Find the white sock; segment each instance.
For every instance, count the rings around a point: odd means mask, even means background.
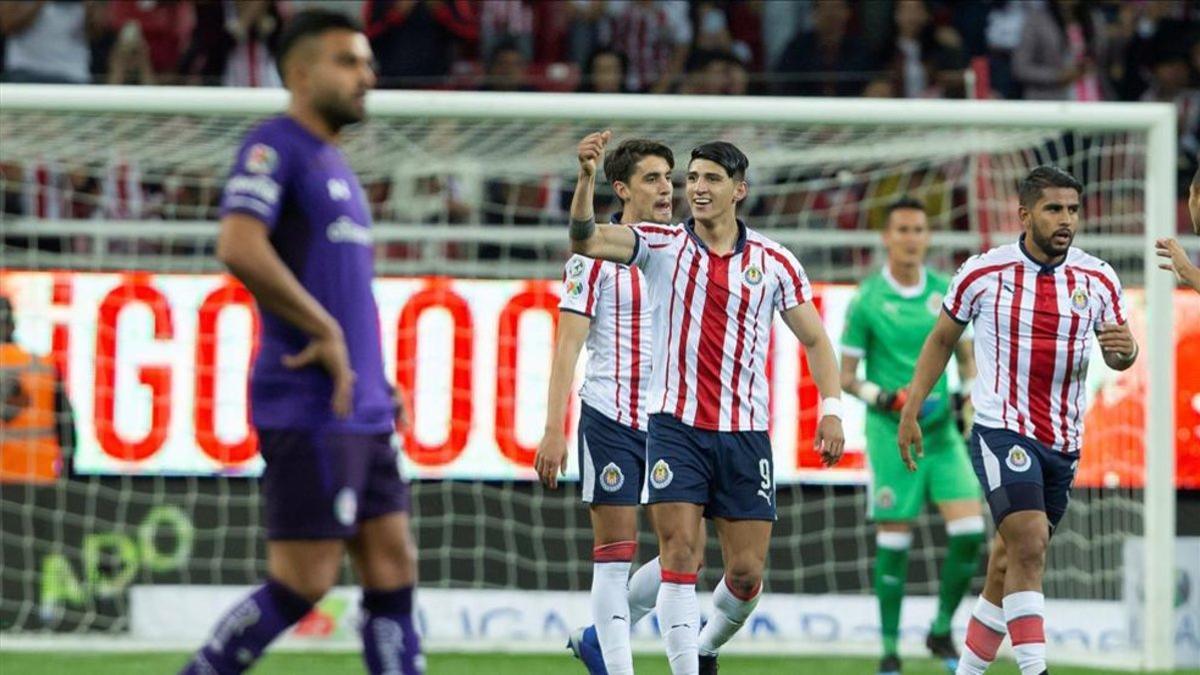
[[[955,675],[982,675],[993,660],[1007,630],[1003,609],[980,596],[969,620],[968,624],[965,647],[962,652]]]
[[[634,675],[630,642],[629,609],[625,587],[631,563],[627,562],[594,562],[591,598],[592,616],[605,665],[610,675]]]
[[[1035,591],[1021,591],[1006,595],[1003,600],[1003,608],[1017,663],[1023,675],[1038,675],[1047,669],[1044,630],[1044,606],[1045,602],[1043,593]]]
[[[643,565],[633,573],[628,582],[629,623],[631,628],[635,625],[654,608],[661,583],[661,564],[659,558],[657,556]]]
[[[742,627],[757,605],[761,594],[761,584],[756,587],[752,596],[747,600],[734,595],[723,576],[713,593],[713,612],[701,632],[699,640],[699,653],[707,655],[715,655],[722,646]]]
[[[660,629],[663,636],[672,675],[699,675],[698,646],[700,615],[695,589],[696,575],[670,572],[664,568],[657,601]]]

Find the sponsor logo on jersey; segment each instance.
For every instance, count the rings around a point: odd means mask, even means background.
[[[332,243],[351,243],[366,246],[372,246],[372,236],[369,228],[355,222],[350,218],[344,215],[338,217],[334,222],[329,224],[326,231],[327,237]]]
[[[926,308],[929,313],[936,316],[940,312],[944,298],[943,293],[933,292],[928,297],[926,303]]]
[[[239,175],[230,178],[225,187],[225,192],[231,196],[244,196],[256,199],[268,205],[274,204],[278,201],[280,194],[280,185],[269,176],[255,176]]]
[[[347,201],[351,199],[352,193],[349,185],[346,180],[338,178],[330,178],[327,182],[327,188],[331,200],[338,201]]]
[[[1072,294],[1071,297],[1072,308],[1076,311],[1081,312],[1087,309],[1089,304],[1089,296],[1083,288],[1076,288]]]
[[[895,493],[893,489],[885,486],[880,488],[876,494],[876,503],[879,508],[884,509],[890,509],[895,505],[896,499]]]
[[[578,281],[570,280],[565,281],[565,290],[567,294],[572,297],[578,297],[583,291],[583,283]]]
[[[263,174],[264,173],[271,173],[277,165],[278,160],[276,151],[270,146],[262,143],[258,143],[250,147],[246,154],[245,166],[248,172]]]
[[[599,479],[601,488],[607,492],[615,492],[621,489],[625,480],[623,473],[620,468],[614,463],[611,462],[602,469]]]
[[[1010,450],[1006,458],[1005,462],[1010,470],[1018,472],[1023,472],[1028,470],[1031,465],[1031,461],[1027,451],[1023,448],[1019,446],[1013,446]]]
[[[582,275],[585,269],[585,264],[583,260],[575,257],[568,265],[568,276],[573,277],[578,277]]]
[[[339,523],[345,526],[352,525],[355,521],[357,513],[357,502],[356,495],[353,489],[349,487],[343,487],[337,494],[334,501],[334,513]]]
[[[673,478],[673,473],[668,464],[665,460],[660,459],[654,465],[650,474],[650,484],[657,489],[662,489],[668,486],[671,482]]]
[[[751,264],[746,269],[743,274],[744,280],[748,285],[755,286],[759,285],[763,279],[763,274],[761,269],[757,265]]]

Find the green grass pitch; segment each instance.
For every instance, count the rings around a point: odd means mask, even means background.
[[[186,659],[186,654],[168,653],[78,653],[66,652],[44,653],[4,651],[0,653],[0,671],[7,675],[170,675],[177,672]],[[560,655],[488,654],[433,654],[428,658],[428,675],[581,675],[585,672],[580,664],[564,652]],[[725,675],[785,675],[809,673],[824,675],[868,675],[875,672],[876,660],[863,658],[758,657],[727,655],[721,659],[721,672]],[[255,675],[356,675],[364,672],[359,656],[353,653],[306,653],[287,652],[270,654],[251,672]],[[638,675],[666,675],[670,672],[664,658],[656,655],[639,655],[635,661]],[[938,663],[927,659],[909,659],[905,664],[905,675],[941,675],[946,672]],[[1054,667],[1053,675],[1099,675],[1118,671],[1070,667]],[[1017,675],[1018,671],[1012,662],[1002,661],[989,670],[989,675]],[[1176,670],[1181,675],[1200,675],[1200,670]]]

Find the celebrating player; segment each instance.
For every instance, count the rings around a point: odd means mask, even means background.
[[[543,484],[555,489],[559,472],[566,472],[566,441],[562,427],[579,352],[586,340],[589,357],[581,398],[578,445],[583,501],[589,504],[594,536],[594,560],[591,596],[593,625],[572,635],[572,647],[592,673],[633,674],[630,628],[653,608],[662,572],[657,557],[628,577],[636,550],[637,504],[644,479],[652,308],[644,277],[636,267],[574,255],[566,264],[556,349],[551,370],[545,431],[534,462]],[[622,203],[622,211],[612,216],[613,223],[671,223],[674,156],[668,146],[649,140],[633,139],[622,142],[604,161],[604,171]],[[596,158],[581,159],[575,199],[593,202]]]
[[[842,342],[842,387],[868,404],[866,431],[868,460],[871,476],[868,511],[878,525],[874,585],[879,604],[884,649],[879,673],[899,673],[901,668],[897,649],[900,613],[908,567],[908,551],[912,541],[911,524],[927,501],[935,502],[943,517],[948,535],[947,554],[942,567],[937,613],[925,645],[953,671],[959,658],[950,634],[950,622],[978,567],[980,550],[985,537],[979,490],[963,440],[955,424],[947,378],[941,374],[918,417],[931,456],[913,473],[907,472],[895,450],[899,412],[907,397],[906,385],[910,380],[924,339],[936,322],[949,279],[924,266],[931,235],[923,203],[907,197],[889,206],[882,236],[888,259],[881,271],[864,280],[847,313]],[[969,341],[959,341],[956,350],[961,380],[966,384],[975,376]],[[856,377],[860,359],[866,360],[866,381]]]
[[[772,455],[768,433],[768,385],[764,364],[775,310],[806,347],[817,387],[824,398],[815,443],[827,466],[836,463],[842,454],[841,402],[836,360],[819,315],[811,303],[811,287],[800,264],[790,252],[736,219],[736,206],[747,194],[745,155],[730,143],[713,141],[694,148],[688,165],[686,194],[694,216],[682,225],[639,224],[631,226],[595,225],[591,201],[577,198],[572,203],[570,235],[574,253],[639,267],[655,302],[652,325],[653,363],[648,404],[647,479],[642,491],[659,538],[662,582],[657,599],[659,620],[673,674],[691,674],[716,671],[716,651],[744,624],[761,596],[761,583],[772,523],[776,516]],[[694,562],[699,554],[698,530],[704,516],[713,519],[721,542],[725,576],[714,592],[712,617],[700,635]],[[593,161],[602,154],[609,132],[589,136],[580,146],[580,161]]]
[[[1165,238],[1156,241],[1156,255],[1165,258],[1166,262],[1160,262],[1159,268],[1174,272],[1180,282],[1200,293],[1200,269],[1190,261],[1187,254],[1175,239]],[[1200,169],[1198,169],[1191,182],[1188,203],[1193,229],[1196,234],[1200,234]]]
[[[904,463],[914,472],[924,449],[919,414],[968,322],[974,325],[976,363],[980,371],[972,391],[975,414],[970,443],[971,458],[999,532],[990,555],[985,589],[968,624],[966,645],[957,673],[982,674],[994,657],[1006,631],[1011,635],[1016,660],[1023,675],[1046,673],[1042,581],[1048,539],[1065,512],[1081,449],[1083,390],[1094,331],[1108,367],[1122,371],[1132,366],[1139,350],[1127,323],[1121,285],[1116,273],[1106,262],[1070,246],[1079,224],[1081,185],[1072,175],[1050,165],[1031,170],[1019,187],[1019,216],[1025,230],[1018,241],[970,258],[954,276],[943,305],[943,313],[923,347],[902,413],[897,440]]]
[[[262,485],[267,536],[268,580],[228,612],[183,672],[191,674],[240,673],[250,667],[272,640],[304,616],[337,580],[347,547],[363,589],[361,633],[368,672],[413,675],[425,670],[412,613],[416,565],[408,518],[408,488],[399,475],[394,435],[398,408],[384,375],[377,309],[372,293],[373,257],[370,216],[362,188],[336,145],[342,127],[363,120],[366,93],[375,83],[368,40],[352,20],[339,13],[316,11],[297,14],[284,30],[279,49],[279,67],[291,96],[287,114],[264,121],[248,133],[224,190],[217,256],[254,295],[260,310],[261,336],[250,387],[252,415],[265,464]]]

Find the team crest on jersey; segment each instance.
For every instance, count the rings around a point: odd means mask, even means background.
[[[1080,312],[1087,309],[1089,302],[1089,296],[1083,288],[1076,288],[1071,297],[1071,301],[1073,309]]]
[[[620,468],[614,463],[610,462],[602,470],[600,474],[600,487],[607,492],[615,492],[621,489],[624,483],[625,479],[624,475]]]
[[[583,283],[578,281],[570,280],[565,281],[565,291],[569,297],[578,297],[583,291]]]
[[[252,146],[247,152],[245,163],[246,169],[253,173],[271,173],[275,168],[277,164],[277,153],[270,145],[259,143]]]
[[[928,312],[935,316],[940,312],[944,298],[943,293],[934,292],[929,295],[925,305]]]
[[[585,268],[585,264],[583,260],[575,257],[568,265],[568,276],[573,277],[578,277],[582,275]]]
[[[743,274],[744,281],[751,286],[757,286],[763,281],[763,274],[761,269],[757,265],[751,264],[746,269]]]
[[[357,513],[357,501],[355,493],[353,489],[349,487],[343,487],[337,494],[334,501],[334,512],[338,522],[345,526],[352,525],[355,521]]]
[[[880,487],[876,494],[876,502],[878,507],[882,509],[891,509],[895,504],[896,498],[895,493],[891,487]]]
[[[1013,446],[1010,450],[1006,458],[1005,462],[1010,470],[1018,472],[1023,472],[1028,470],[1031,465],[1030,457],[1025,449],[1019,446]]]
[[[668,486],[671,482],[673,478],[673,473],[668,464],[664,459],[660,459],[654,465],[651,471],[649,481],[652,486],[657,489],[662,489]]]

